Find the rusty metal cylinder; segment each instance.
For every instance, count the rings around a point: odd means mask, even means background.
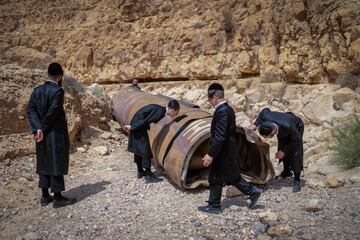
[[[207,153],[210,141],[210,127],[212,118],[211,114],[198,108],[198,106],[180,100],[180,111],[178,116],[173,119],[167,116],[162,119],[156,124],[150,124],[149,138],[154,161],[160,166],[174,183],[182,189],[192,189],[202,186],[208,186],[208,177],[209,169],[202,165],[202,157]],[[275,175],[269,156],[269,145],[265,143],[255,134],[240,127],[237,127],[237,134],[238,148],[234,149],[234,153],[237,157],[240,172],[248,181],[259,184],[264,184]],[[146,105],[151,104],[157,104],[166,106],[170,98],[162,95],[154,95],[146,93],[137,88],[131,87],[127,87],[119,90],[112,100],[112,109],[114,117],[122,126],[130,123],[136,112]]]

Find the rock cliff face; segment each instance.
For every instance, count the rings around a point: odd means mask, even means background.
[[[85,83],[100,82],[117,82],[128,81],[135,77],[150,80],[224,79],[251,76],[260,76],[266,81],[272,82],[281,80],[289,82],[312,83],[328,82],[336,79],[338,75],[344,72],[351,72],[356,74],[360,72],[360,2],[356,0],[325,0],[321,1],[303,0],[220,0],[208,1],[124,0],[120,1],[110,0],[74,0],[67,4],[63,1],[30,0],[26,1],[1,1],[0,26],[0,50],[2,63],[19,62],[23,67],[44,69],[50,60],[56,60],[64,65],[68,73]]]

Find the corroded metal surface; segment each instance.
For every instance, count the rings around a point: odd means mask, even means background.
[[[168,176],[182,189],[192,189],[202,185],[207,186],[208,168],[203,167],[202,162],[202,158],[207,152],[210,139],[210,127],[212,118],[211,114],[198,108],[198,106],[188,103],[180,101],[180,112],[178,117],[172,119],[166,116],[156,124],[151,124],[149,132],[150,143],[155,162],[162,167]],[[237,157],[242,175],[251,182],[261,184],[265,183],[274,176],[274,171],[269,156],[269,145],[265,143],[255,134],[242,128],[238,127],[237,131],[238,149],[234,149],[234,153]],[[122,125],[129,124],[132,118],[139,109],[148,104],[156,103],[165,107],[170,98],[165,96],[148,94],[136,88],[122,88],[112,100],[114,118]]]

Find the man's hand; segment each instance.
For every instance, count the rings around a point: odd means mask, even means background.
[[[248,126],[245,128],[252,130],[252,131],[256,131],[257,127],[256,125],[252,124]]]
[[[280,151],[279,151],[275,154],[275,158],[281,160],[284,156],[285,155],[284,152]]]
[[[37,142],[41,142],[43,139],[43,133],[41,129],[38,129],[36,133],[34,135],[34,140]]]
[[[131,125],[124,125],[123,128],[123,130],[129,134],[131,129]]]
[[[203,160],[203,165],[206,167],[210,166],[213,160],[213,156],[212,158],[211,156],[207,154],[203,157],[202,162]]]

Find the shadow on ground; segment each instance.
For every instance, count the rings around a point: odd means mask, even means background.
[[[97,194],[102,191],[106,189],[106,187],[104,187],[112,182],[106,181],[103,181],[99,182],[91,184],[86,184],[70,189],[63,194],[69,197],[72,197],[77,199],[77,202],[79,202],[89,197]]]

